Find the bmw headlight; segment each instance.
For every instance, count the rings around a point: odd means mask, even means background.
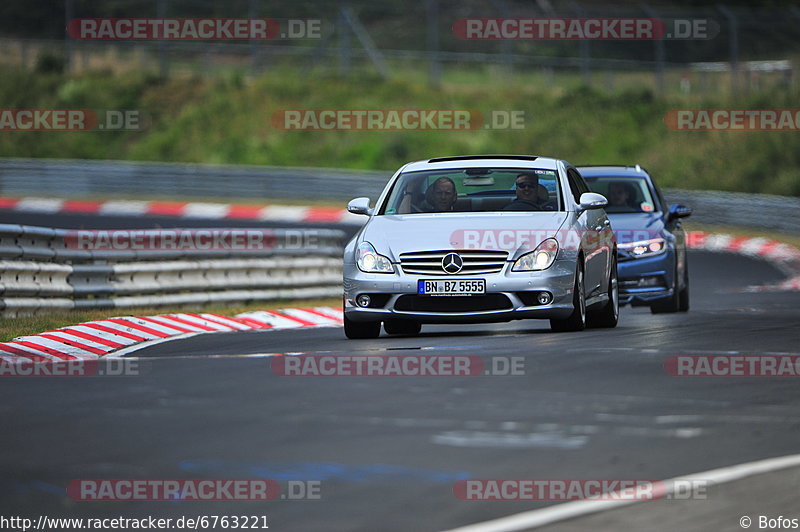
[[[655,239],[625,243],[618,243],[618,251],[626,253],[629,257],[636,258],[648,257],[663,254],[666,250],[666,241],[662,238],[653,238]]]
[[[377,253],[372,245],[368,242],[363,242],[357,247],[356,258],[356,264],[361,271],[368,273],[394,273],[394,269],[389,258]]]
[[[512,271],[533,271],[544,270],[550,267],[553,263],[556,257],[559,248],[558,243],[554,238],[549,238],[540,243],[535,250],[520,257],[513,265]]]

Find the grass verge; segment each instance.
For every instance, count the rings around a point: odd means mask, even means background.
[[[149,120],[145,130],[129,132],[89,131],[74,133],[42,131],[15,132],[0,137],[0,156],[103,159],[370,169],[394,169],[408,161],[443,155],[493,153],[524,153],[557,156],[576,164],[643,164],[664,187],[800,195],[800,136],[794,131],[672,131],[665,125],[664,116],[673,109],[698,108],[772,109],[796,107],[798,89],[794,86],[780,86],[735,97],[710,92],[699,99],[676,96],[657,98],[649,88],[632,86],[610,93],[586,87],[555,85],[537,78],[538,73],[518,74],[512,82],[501,81],[491,71],[475,72],[458,83],[444,83],[438,90],[430,90],[424,76],[407,76],[391,79],[344,79],[316,74],[298,77],[295,69],[277,67],[260,77],[175,78],[165,81],[143,74],[116,74],[100,71],[77,74],[38,73],[0,66],[0,97],[8,108],[49,109],[129,109],[141,111]],[[524,114],[523,129],[483,128],[476,117],[473,129],[286,130],[281,111],[295,109],[410,109],[477,110],[490,126],[495,112]]]

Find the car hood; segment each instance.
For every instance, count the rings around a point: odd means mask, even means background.
[[[663,233],[664,225],[663,219],[661,213],[621,213],[619,214],[608,214],[614,232],[618,243],[620,244],[651,239],[661,237]]]
[[[514,257],[517,251],[534,249],[542,240],[554,236],[570,214],[566,212],[493,212],[488,213],[443,213],[375,216],[370,219],[361,236],[361,240],[371,242],[378,253],[388,254],[393,261],[398,261],[399,254],[416,251],[462,249],[504,250],[511,252]]]

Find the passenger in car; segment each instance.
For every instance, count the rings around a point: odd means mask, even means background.
[[[517,175],[515,185],[516,199],[504,207],[503,210],[512,211],[536,211],[545,210],[545,206],[549,200],[549,195],[545,187],[539,185],[538,177],[534,173],[525,172]]]

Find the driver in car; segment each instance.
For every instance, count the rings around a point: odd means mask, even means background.
[[[440,177],[429,186],[425,195],[425,199],[419,209],[422,212],[452,212],[457,199],[457,194],[455,184],[449,177]]]
[[[639,207],[635,201],[636,192],[630,184],[622,182],[611,182],[608,187],[608,204],[607,208],[616,211],[627,211],[631,209],[638,211]]]
[[[547,199],[547,190],[539,184],[538,178],[535,174],[526,172],[517,175],[515,182],[516,199],[509,204],[505,206],[503,210],[514,211],[535,211],[544,210]],[[542,196],[546,197],[542,202]]]

